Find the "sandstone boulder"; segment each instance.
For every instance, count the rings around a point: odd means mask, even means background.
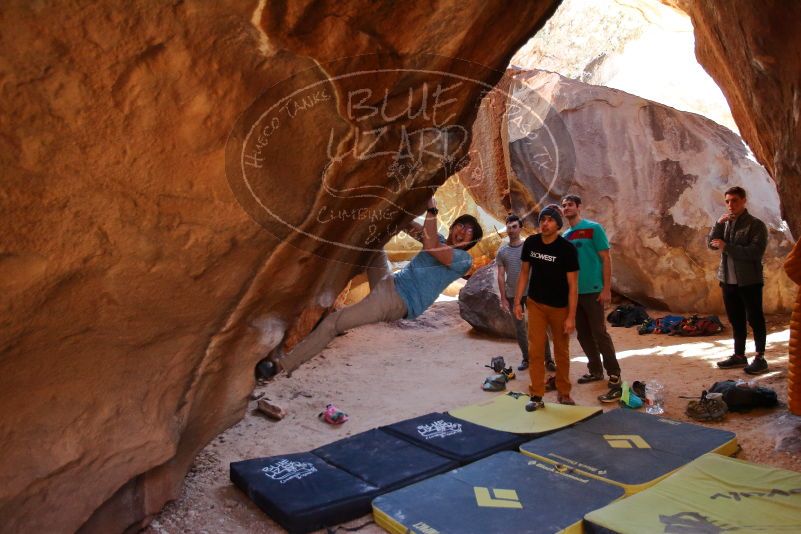
[[[794,243],[779,214],[780,201],[774,184],[764,169],[752,161],[739,136],[712,121],[612,89],[590,85],[542,71],[514,71],[504,118],[498,116],[500,100],[484,102],[476,122],[474,154],[490,152],[485,144],[497,144],[506,134],[507,143],[493,150],[506,152],[509,164],[498,168],[498,159],[474,157],[471,165],[459,174],[480,205],[500,218],[510,209],[532,220],[541,207],[572,191],[587,200],[583,215],[605,225],[612,245],[614,291],[642,303],[679,312],[723,312],[722,302],[714,275],[719,256],[706,248],[705,237],[712,223],[722,212],[722,192],[731,185],[743,185],[749,192],[750,212],[764,220],[770,229],[770,242],[766,257],[765,310],[770,312],[787,311],[793,302],[793,288],[781,269],[782,261]]]
[[[481,93],[496,82],[509,59],[555,9],[555,1],[520,2],[482,1],[392,3],[317,1],[269,2],[215,2],[66,3],[55,7],[39,2],[13,1],[0,4],[0,99],[0,163],[3,169],[3,192],[0,196],[0,407],[0,524],[9,532],[113,532],[137,528],[177,493],[197,450],[242,416],[253,384],[254,364],[281,343],[290,346],[304,336],[331,306],[365,259],[411,216],[422,212],[427,197],[464,161],[467,137]]]
[[[495,261],[477,270],[471,277],[459,293],[459,306],[460,316],[477,330],[495,336],[509,338],[515,338],[515,328],[511,315],[501,308],[500,295],[497,283],[497,267]]]
[[[548,70],[582,82],[621,90],[681,110],[700,114],[736,132],[737,127],[723,93],[696,59],[692,22],[686,13],[655,0],[565,0],[545,25],[512,59],[511,64],[524,69]]]

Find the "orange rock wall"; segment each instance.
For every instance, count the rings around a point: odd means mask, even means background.
[[[790,327],[791,331],[789,344],[788,373],[788,406],[790,411],[796,415],[801,415],[801,287],[799,287],[794,308],[791,316]],[[798,241],[789,255],[784,265],[787,274],[797,285],[801,286],[801,247]]]
[[[690,16],[695,30],[697,59],[722,89],[743,138],[777,183],[783,206],[783,214],[796,238],[801,237],[801,108],[801,36],[801,2],[774,0],[751,2],[746,0],[724,1],[669,0],[665,3],[676,5]]]
[[[254,364],[284,340],[290,344],[307,332],[356,273],[366,253],[343,247],[310,246],[301,237],[253,220],[226,172],[227,140],[243,111],[289,77],[310,83],[353,70],[382,68],[388,72],[373,79],[376,90],[398,86],[395,103],[429,77],[397,74],[399,68],[433,71],[459,69],[493,85],[513,54],[553,11],[554,1],[365,2],[156,1],[88,3],[68,0],[57,5],[14,0],[0,4],[0,164],[2,168],[0,255],[0,531],[19,532],[114,532],[138,525],[176,495],[195,454],[209,440],[241,417],[252,387]],[[292,216],[297,228],[346,244],[376,233],[376,248],[388,239],[388,230],[422,208],[431,190],[397,191],[380,201],[398,204],[398,215],[371,228],[352,219],[320,228],[313,215],[318,213],[321,175],[340,186],[386,186],[387,174],[378,161],[361,162],[345,159],[328,170],[311,152],[325,154],[329,125],[344,144],[354,136],[352,118],[342,112],[349,83],[344,78],[326,86],[334,106],[315,108],[269,156],[275,174],[259,185]],[[466,86],[454,91],[453,123],[469,129],[481,89]],[[436,168],[425,168],[418,178],[422,187],[436,187],[447,178]],[[358,199],[341,199],[336,209],[360,206]],[[383,51],[381,64],[358,54]],[[327,61],[347,57],[333,68]]]

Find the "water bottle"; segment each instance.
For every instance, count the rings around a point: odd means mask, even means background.
[[[654,415],[659,415],[664,413],[664,409],[663,405],[664,401],[663,392],[663,385],[660,383],[653,380],[646,383],[646,413]]]

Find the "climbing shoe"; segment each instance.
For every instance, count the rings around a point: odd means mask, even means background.
[[[588,373],[578,378],[577,383],[582,384],[603,380],[603,375],[596,375]]]
[[[495,356],[497,357],[492,357],[491,361],[489,365],[484,366],[491,369],[496,373],[502,373],[506,366],[504,358],[501,356]]]
[[[723,420],[728,410],[728,408],[720,393],[710,393],[704,391],[700,400],[689,400],[685,413],[690,417],[699,421],[719,421]]]
[[[556,389],[556,381],[555,376],[550,376],[546,379],[545,384],[545,390],[546,392],[555,391]]]
[[[525,406],[525,410],[528,412],[532,412],[545,407],[541,397],[535,396],[531,396],[529,402]]]
[[[563,395],[559,394],[557,397],[557,401],[559,404],[566,405],[574,405],[576,404],[574,400],[568,395]]]
[[[489,391],[493,392],[502,391],[506,389],[507,378],[505,374],[500,373],[500,374],[491,375],[485,379],[482,388],[485,391]]]
[[[502,374],[506,377],[507,381],[511,380],[516,378],[516,374],[511,366],[508,367],[502,370],[501,374]]]
[[[609,379],[607,384],[609,388],[613,388],[620,387],[621,385],[621,377],[618,375],[609,375]]]

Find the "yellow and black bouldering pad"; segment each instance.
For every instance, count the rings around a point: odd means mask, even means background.
[[[519,449],[525,454],[558,465],[563,469],[567,469],[622,486],[629,495],[647,488],[677,469],[708,452],[730,455],[736,453],[738,448],[734,433],[652,415],[642,414],[626,409],[616,409],[567,429],[526,442]]]
[[[672,532],[677,533],[717,533],[734,532],[801,533],[801,473],[756,464],[715,454],[707,454],[683,467],[670,476],[638,494],[589,513],[585,517],[587,532],[650,533]]]
[[[623,488],[572,473],[561,473],[551,464],[530,459],[516,452],[504,451],[465,466],[375,498],[373,502],[373,514],[377,524],[391,533],[455,533],[460,534],[581,532],[582,518],[590,511],[603,507],[624,495]]]
[[[534,436],[547,434],[575,424],[601,413],[600,407],[575,406],[547,403],[545,408],[532,412],[527,412],[524,407],[529,400],[529,396],[521,393],[510,392],[505,394],[498,395],[489,400],[448,411],[451,415],[457,418],[500,431]]]

